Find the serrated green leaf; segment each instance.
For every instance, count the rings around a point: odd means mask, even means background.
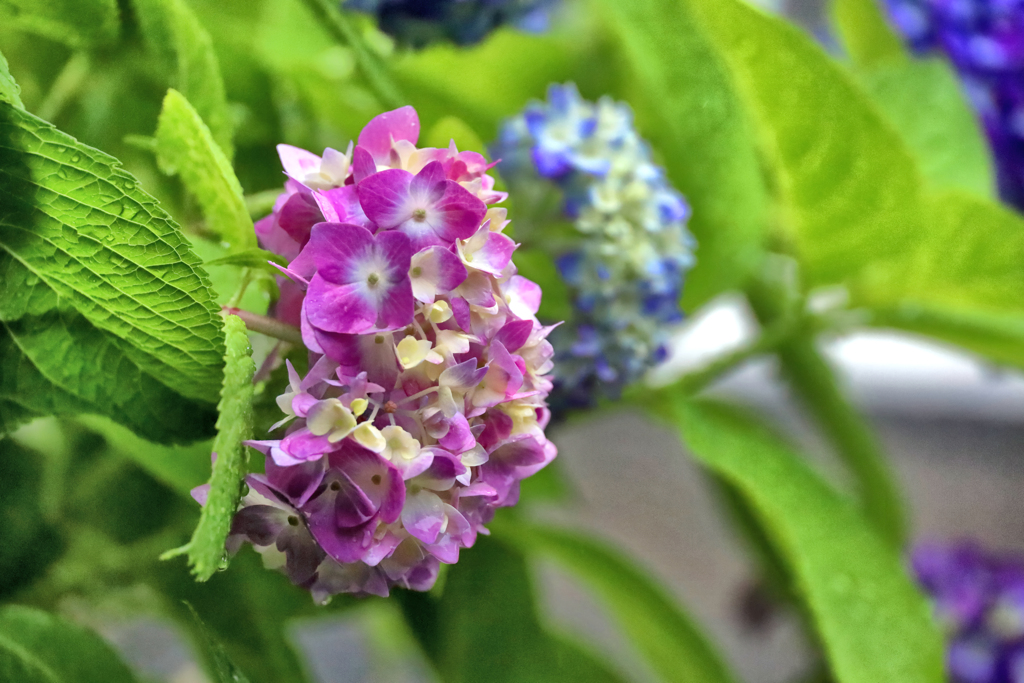
[[[8,648],[7,653],[19,648],[29,656],[23,661],[32,661],[26,668],[35,668],[46,671],[48,675],[41,680],[63,683],[134,683],[137,679],[108,644],[96,634],[75,624],[33,608],[11,605],[0,610],[0,662],[5,659],[5,644]],[[28,683],[32,678],[8,678],[4,676],[4,665],[0,664],[0,680],[21,683]]]
[[[32,115],[0,101],[0,343],[9,350],[2,360],[7,369],[0,381],[3,397],[40,413],[68,414],[82,410],[104,414],[156,440],[191,440],[209,433],[211,409],[221,383],[222,343],[209,283],[175,223],[113,158],[80,143]]]
[[[171,88],[165,97],[157,128],[157,156],[161,169],[169,175],[179,174],[188,190],[197,198],[205,216],[208,228],[237,250],[253,249],[257,247],[253,223],[245,204],[241,187],[228,160],[214,141],[206,124],[182,94]]]
[[[869,67],[906,61],[908,56],[902,42],[887,22],[879,0],[831,0],[830,7],[831,18],[844,47],[854,63],[861,67]]]
[[[210,487],[200,520],[189,543],[183,547],[165,554],[163,560],[186,552],[197,580],[206,582],[221,565],[225,552],[225,542],[240,499],[243,480],[247,472],[246,461],[246,448],[242,442],[252,437],[253,425],[252,405],[254,392],[253,383],[255,368],[245,324],[237,316],[227,315],[224,320],[226,353],[225,358],[224,383],[218,408],[217,433],[212,450],[217,456],[209,483]]]
[[[767,195],[756,152],[755,139],[721,55],[717,53],[685,2],[678,0],[602,0],[612,27],[621,35],[628,71],[622,93],[636,110],[638,126],[659,153],[670,178],[694,209],[690,227],[698,243],[697,264],[687,277],[683,303],[690,311],[724,290],[738,286],[760,260],[767,221]]]
[[[675,683],[728,683],[737,680],[728,670],[723,661],[691,619],[676,607],[675,601],[664,588],[610,547],[577,533],[532,525],[504,524],[496,528],[498,538],[509,538],[528,554],[553,559],[592,588],[610,609],[614,620],[663,681]]]
[[[759,129],[769,173],[774,177],[779,201],[779,221],[783,238],[789,240],[802,265],[801,272],[811,286],[849,281],[887,260],[899,260],[917,237],[918,201],[923,183],[913,157],[896,132],[850,77],[808,36],[795,27],[734,0],[688,0],[699,12],[712,37],[727,60]]]
[[[915,589],[898,554],[874,534],[848,501],[841,498],[787,445],[752,420],[722,407],[677,401],[673,411],[686,444],[702,463],[736,487],[747,499],[787,564],[811,616],[837,683],[876,683],[883,680],[905,683],[939,683],[944,681],[943,639],[932,619],[926,599]]]
[[[20,88],[11,75],[9,70],[9,66],[2,52],[0,52],[0,100],[4,101],[20,109],[25,109],[20,97]]]
[[[36,34],[73,47],[85,47],[113,42],[118,33],[120,20],[117,0],[48,0],[44,2],[33,0],[1,0],[0,5],[0,20],[7,21],[11,27]]]
[[[935,189],[962,189],[990,199],[995,197],[995,180],[988,146],[974,112],[969,105],[955,74],[947,63],[939,59],[928,59],[886,64],[858,72],[859,80],[901,136],[918,161],[926,181]]]
[[[245,675],[231,660],[224,648],[213,633],[202,620],[199,615],[191,604],[185,603],[191,613],[202,639],[207,660],[211,663],[212,671],[216,677],[215,683],[249,683],[249,679]]]
[[[132,0],[148,47],[169,67],[176,63],[175,87],[196,110],[229,163],[234,154],[233,139],[234,126],[230,109],[227,101],[223,79],[211,37],[184,0]]]

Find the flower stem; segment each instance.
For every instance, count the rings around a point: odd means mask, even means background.
[[[245,324],[248,330],[262,334],[269,337],[296,344],[303,344],[301,333],[300,329],[272,318],[236,308],[225,307],[221,309],[226,313],[238,316]]]
[[[366,81],[382,104],[389,108],[397,108],[406,103],[391,77],[383,60],[366,45],[359,33],[349,22],[346,16],[338,9],[334,0],[304,0],[306,6],[321,24],[325,26],[335,40],[351,49]]]
[[[888,463],[873,432],[844,396],[838,385],[834,372],[817,348],[814,334],[805,332],[790,337],[778,346],[777,353],[782,371],[794,393],[843,461],[853,476],[863,512],[879,533],[895,547],[902,548],[906,533],[905,511],[898,488]],[[748,288],[748,299],[755,314],[762,324],[768,326],[785,315],[787,306],[776,285],[761,279]]]

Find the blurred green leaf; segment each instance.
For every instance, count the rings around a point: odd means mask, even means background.
[[[80,415],[77,421],[103,437],[112,453],[122,459],[134,462],[154,477],[186,497],[191,489],[206,482],[210,475],[213,440],[202,441],[186,446],[168,446],[147,441],[108,418],[97,415]]]
[[[815,624],[837,683],[876,683],[880,681],[939,683],[943,680],[943,639],[930,616],[929,606],[908,577],[900,556],[875,535],[851,505],[822,481],[792,449],[754,421],[722,407],[679,401],[674,405],[674,415],[687,445],[701,462],[738,489],[746,497],[788,565]]]
[[[900,265],[852,290],[852,304],[867,306],[875,311],[874,324],[892,326],[945,340],[999,361],[1024,367],[1024,245],[1024,219],[1010,209],[961,192],[951,191],[928,197],[925,205],[924,224],[930,227]]]
[[[675,605],[676,601],[666,590],[614,549],[577,533],[532,525],[504,524],[496,528],[499,538],[508,538],[530,556],[547,557],[559,563],[593,589],[610,609],[614,620],[663,681],[677,683],[728,683],[736,680],[697,626]]]
[[[863,67],[870,67],[888,63],[905,62],[908,56],[900,39],[889,25],[883,12],[880,0],[830,0],[830,11],[833,24],[846,51],[856,65]]]
[[[191,604],[186,603],[202,637],[207,660],[211,662],[216,678],[215,683],[250,683],[248,679],[229,658],[227,653],[214,634],[203,622],[199,615]]]
[[[762,13],[735,0],[691,0],[727,60],[760,130],[762,143],[780,204],[779,215],[783,236],[791,240],[809,285],[840,283],[856,277],[888,260],[899,260],[917,237],[918,203],[922,182],[912,155],[872,102],[811,38],[781,20]]]
[[[429,595],[403,591],[395,596],[399,600],[409,625],[445,683],[520,683],[527,680],[536,683],[590,683],[594,681],[621,683],[622,679],[599,659],[567,640],[551,636],[542,629],[536,611],[532,583],[524,557],[521,553],[495,539],[480,536],[472,550],[465,552],[458,563],[449,568],[442,597],[438,600]]]
[[[930,59],[887,64],[858,72],[859,80],[898,131],[919,162],[926,181],[935,189],[962,189],[989,198],[995,197],[995,182],[987,141],[953,71],[944,60]]]
[[[485,144],[471,127],[459,118],[452,116],[446,116],[433,125],[422,142],[423,146],[442,148],[447,148],[453,140],[460,151],[474,151],[487,156],[487,149]]]
[[[698,241],[697,264],[687,278],[683,304],[691,311],[725,289],[736,288],[759,261],[768,220],[767,195],[756,151],[755,138],[721,57],[697,23],[687,3],[679,0],[602,0],[612,25],[621,35],[628,72],[623,78],[625,98],[634,106],[641,131],[658,151],[671,179],[694,209],[690,227]]]
[[[208,582],[199,583],[173,563],[158,563],[154,577],[155,585],[166,598],[168,610],[192,635],[199,652],[208,657],[203,634],[199,630],[187,602],[200,614],[206,626],[224,647],[231,660],[245,671],[252,683],[300,683],[313,680],[307,673],[289,637],[292,618],[325,616],[325,608],[314,603],[307,590],[293,585],[283,574],[266,569],[259,554],[246,547],[233,559],[229,571],[219,572]],[[340,596],[332,602],[331,610],[353,604],[346,596]],[[208,670],[214,671],[215,662],[207,659]]]
[[[26,112],[0,101],[0,201],[6,210],[0,221],[0,345],[5,347],[0,395],[40,414],[103,413],[153,440],[184,441],[208,436],[212,425],[212,405],[221,382],[222,340],[208,281],[176,225],[115,159],[80,143]]]
[[[63,619],[33,608],[11,605],[0,610],[0,680],[12,683],[33,683],[37,680],[49,683],[134,683],[137,679],[108,644],[95,633]]]
[[[84,47],[112,42],[118,34],[120,21],[117,0],[47,0],[43,2],[35,0],[0,0],[0,21],[10,22],[9,26],[75,47]]]
[[[252,437],[253,427],[253,379],[255,368],[245,324],[237,316],[227,315],[224,319],[226,353],[225,358],[224,383],[218,408],[217,435],[212,448],[218,459],[213,465],[209,491],[199,523],[188,545],[165,554],[161,559],[167,559],[186,553],[198,581],[207,581],[221,565],[225,554],[225,542],[240,499],[243,480],[247,472],[247,447],[241,442]]]
[[[31,583],[59,556],[63,549],[63,542],[57,532],[44,518],[40,503],[42,491],[44,461],[40,454],[26,449],[9,438],[0,438],[0,479],[3,483],[3,494],[0,498],[0,526],[3,530],[3,541],[0,545],[0,597],[6,597]]]
[[[157,128],[158,161],[162,170],[169,175],[180,174],[186,187],[198,200],[203,210],[209,230],[231,245],[234,250],[252,249],[257,247],[253,223],[245,204],[241,187],[228,160],[211,136],[210,131],[197,112],[179,92],[170,89],[165,97]]]
[[[0,52],[0,100],[4,101],[20,109],[25,109],[20,98],[20,88],[11,76],[8,64],[2,52]]]
[[[175,87],[193,106],[228,161],[233,158],[233,121],[226,97],[223,79],[211,38],[184,0],[132,0],[145,39],[149,47],[167,64],[172,58],[176,66]]]

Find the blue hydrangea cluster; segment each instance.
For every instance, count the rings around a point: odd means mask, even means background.
[[[557,0],[346,0],[344,8],[375,15],[381,30],[403,45],[418,48],[436,42],[447,41],[460,45],[471,45],[479,42],[499,26],[510,25],[526,31],[538,33],[547,30],[550,19],[550,10]]]
[[[552,410],[590,406],[601,396],[614,397],[666,356],[671,326],[683,319],[679,303],[686,272],[693,266],[695,242],[686,227],[691,210],[682,195],[668,183],[664,171],[653,163],[650,149],[634,128],[631,109],[606,97],[595,103],[583,100],[573,84],[550,86],[547,102],[532,102],[521,115],[506,122],[492,151],[501,161],[498,167],[507,183],[525,197],[549,194],[557,198],[547,204],[561,215],[553,221],[535,220],[531,230],[515,233],[529,245],[553,251],[559,271],[572,293],[575,317],[549,337],[556,349],[555,391],[551,397]],[[558,234],[558,220],[571,222],[569,234]],[[517,202],[517,225],[524,215]]]
[[[1024,0],[884,0],[891,20],[913,51],[919,54],[945,53],[956,68],[968,96],[984,127],[996,160],[999,191],[1004,201],[1024,211]]]
[[[947,668],[951,683],[1021,683],[1024,679],[1024,558],[987,552],[971,541],[952,544],[921,544],[914,549],[912,556],[913,569],[919,583],[932,600],[936,616],[948,635]]]

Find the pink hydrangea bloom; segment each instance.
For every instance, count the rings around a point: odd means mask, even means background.
[[[420,122],[410,106],[375,117],[345,154],[328,149],[322,157],[282,144],[279,149],[288,180],[273,215],[256,224],[262,246],[287,258],[278,318],[297,321],[311,356],[311,370],[303,379],[289,366],[290,385],[277,401],[285,417],[276,427],[286,430],[278,439],[248,442],[266,456],[266,475],[249,475],[249,490],[234,521],[228,550],[250,541],[271,565],[324,601],[337,592],[386,595],[393,585],[425,591],[434,584],[440,563],[456,563],[461,549],[470,547],[498,508],[516,503],[520,482],[553,460],[557,449],[545,436],[552,349],[546,338],[551,329],[537,322],[540,288],[517,274],[512,258],[517,245],[502,232],[508,223],[505,210],[489,206],[503,201],[482,155],[455,149],[416,148]]]

